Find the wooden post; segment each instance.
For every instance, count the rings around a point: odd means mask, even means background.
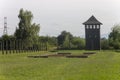
[[[11,40],[9,40],[9,48],[10,52],[9,50],[10,54],[11,54],[12,47]]]
[[[48,42],[46,42],[46,52],[48,48]]]
[[[43,51],[43,43],[41,43],[41,51]]]
[[[41,50],[41,42],[40,44],[40,52]]]
[[[12,49],[14,54],[15,52],[15,40],[13,40],[13,48]]]
[[[17,42],[18,42],[18,52],[20,53],[21,52],[20,49],[20,43],[21,45],[20,40],[19,38]]]
[[[35,44],[35,53],[37,50],[37,46]]]
[[[8,54],[8,40],[5,40],[6,45],[6,49],[4,50],[6,50],[6,54]]]
[[[33,53],[33,45],[31,48],[31,49]]]
[[[4,54],[4,40],[2,40],[2,54]]]
[[[0,41],[0,42],[1,52],[2,50],[2,41]]]
[[[24,51],[24,44],[23,43],[24,43],[22,39],[22,51],[23,53]]]
[[[15,48],[17,54],[17,40],[15,40]]]
[[[23,47],[22,46],[23,44],[21,39],[20,38],[20,42],[21,46],[20,44],[21,52],[23,52]]]
[[[38,47],[39,42],[37,45],[37,51],[38,53],[38,49],[39,45]]]
[[[33,45],[33,52],[35,52],[35,47]]]

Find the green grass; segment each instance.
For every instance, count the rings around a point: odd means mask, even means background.
[[[51,52],[46,52],[30,53],[12,54],[4,55],[0,54],[0,80],[120,80],[120,53],[112,51],[97,51],[96,50],[97,54],[92,55],[88,58],[72,58],[74,59],[66,58],[31,58],[27,58],[28,55],[37,55],[42,54],[49,53]],[[74,50],[64,50],[58,52],[70,52],[74,54],[81,54],[86,51]]]

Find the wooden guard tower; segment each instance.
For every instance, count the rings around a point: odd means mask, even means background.
[[[86,45],[86,50],[100,50],[101,49],[100,42],[100,25],[102,25],[102,23],[100,22],[92,15],[87,21],[83,23],[85,26],[85,31]]]

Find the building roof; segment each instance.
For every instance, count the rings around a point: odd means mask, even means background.
[[[92,15],[87,21],[82,24],[86,25],[95,24],[102,25],[102,23],[100,22]]]

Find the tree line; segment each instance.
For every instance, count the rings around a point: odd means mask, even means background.
[[[57,37],[45,36],[39,36],[40,26],[40,24],[32,23],[33,17],[33,15],[31,11],[20,9],[18,17],[19,19],[18,28],[17,26],[14,34],[15,35],[8,36],[10,35],[4,35],[0,38],[0,45],[2,45],[5,47],[0,46],[0,49],[10,49],[10,46],[15,47],[17,48],[15,48],[16,50],[19,46],[17,47],[13,44],[16,44],[13,42],[17,41],[18,42],[17,45],[18,45],[22,44],[23,48],[27,50],[32,48],[41,49],[41,47],[44,47],[46,49],[85,49],[85,39],[80,37],[73,36],[70,32],[64,31],[61,32]],[[101,39],[101,49],[120,49],[120,25],[115,25],[112,29],[111,33],[109,35],[108,39],[104,38]],[[7,47],[5,46],[9,45],[9,47]],[[4,41],[8,41],[7,43]],[[2,41],[4,44],[1,43]],[[11,44],[13,45],[10,45]]]
[[[57,37],[58,49],[84,49],[85,47],[85,39],[79,37],[73,36],[70,32],[64,31],[62,31],[60,35]]]

